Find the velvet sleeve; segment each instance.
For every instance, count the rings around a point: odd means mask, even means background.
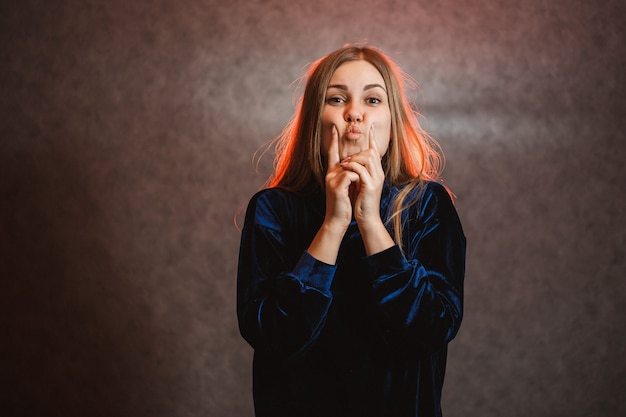
[[[335,267],[318,261],[306,252],[307,242],[302,236],[302,228],[306,228],[306,221],[297,218],[297,208],[292,207],[285,195],[278,190],[267,190],[253,197],[248,207],[242,232],[239,257],[237,288],[237,308],[240,333],[255,350],[287,358],[304,350],[316,340],[324,323],[331,301],[330,285],[335,272]],[[290,225],[299,222],[300,231]]]
[[[463,317],[463,284],[464,280],[466,240],[457,213],[445,188],[437,183],[427,183],[419,202],[409,210],[403,229],[404,252],[397,246],[365,258],[371,281],[371,288],[375,302],[386,320],[388,331],[414,346],[429,350],[435,350],[445,346],[458,332]]]

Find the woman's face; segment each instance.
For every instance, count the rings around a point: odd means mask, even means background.
[[[337,68],[332,77],[326,92],[325,102],[322,113],[322,155],[327,158],[332,136],[332,130],[335,125],[339,134],[339,157],[343,159],[368,148],[370,127],[374,126],[376,146],[381,156],[385,154],[389,146],[391,127],[391,117],[386,88],[383,78],[376,68],[367,61],[360,60],[346,62]]]

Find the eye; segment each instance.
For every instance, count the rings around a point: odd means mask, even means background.
[[[341,104],[345,102],[345,99],[339,96],[331,96],[326,99],[326,103],[331,104]]]
[[[376,97],[370,97],[366,99],[366,102],[369,104],[375,105],[383,103],[382,102],[382,100],[380,98]]]

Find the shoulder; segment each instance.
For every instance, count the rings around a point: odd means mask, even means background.
[[[420,242],[426,236],[430,236],[431,239],[443,239],[448,242],[456,241],[463,242],[465,238],[460,218],[453,202],[451,194],[447,187],[440,183],[432,181],[427,181],[414,188],[409,195],[413,197],[412,204],[403,215],[405,220],[404,226],[409,236],[419,236],[416,242]],[[412,247],[413,243],[409,243],[408,248]]]
[[[450,191],[442,184],[438,182],[432,181],[425,181],[422,186],[421,194],[424,201],[433,200],[434,203],[448,204],[452,205],[453,204]]]
[[[317,194],[302,194],[279,188],[268,188],[257,192],[251,198],[248,204],[246,215],[246,223],[262,224],[266,226],[279,224],[297,216],[308,208],[316,206]]]
[[[267,218],[276,217],[283,207],[289,205],[293,198],[293,194],[286,190],[278,188],[267,188],[259,191],[252,196],[248,204],[247,213],[247,220],[260,220],[260,218]]]
[[[407,193],[405,202],[418,203],[417,206],[429,205],[448,204],[453,205],[452,201],[451,194],[447,188],[441,183],[434,181],[426,181],[417,184]],[[403,187],[407,187],[408,185],[397,188],[391,193],[395,194],[399,193]]]
[[[294,193],[288,191],[280,188],[267,188],[257,192],[252,196],[248,205],[254,207],[260,206],[262,207],[275,204],[279,202],[284,202],[292,200],[294,197]]]
[[[441,183],[433,181],[425,181],[420,185],[416,186],[409,194],[408,200],[414,202],[410,209],[413,213],[409,214],[411,218],[420,218],[423,220],[430,218],[447,218],[458,219],[457,214],[450,191]]]

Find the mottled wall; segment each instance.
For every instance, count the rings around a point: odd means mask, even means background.
[[[232,218],[262,182],[272,161],[265,159],[256,175],[251,162],[256,149],[280,131],[292,112],[292,83],[308,62],[350,41],[366,40],[389,52],[421,85],[426,128],[441,142],[448,158],[445,181],[454,191],[469,242],[465,322],[450,351],[444,402],[446,416],[617,416],[626,414],[626,301],[625,122],[625,9],[621,0],[423,1],[246,1],[55,1],[19,0],[0,3],[0,416],[251,416],[251,350],[237,334],[234,297],[238,238]]]

